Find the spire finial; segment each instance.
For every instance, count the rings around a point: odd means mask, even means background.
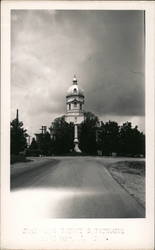
[[[19,121],[19,117],[18,108],[16,111],[16,124],[18,127]]]
[[[75,73],[73,79],[73,84],[77,85],[77,79]]]
[[[19,115],[18,110],[17,108],[16,115],[16,119],[19,120]]]

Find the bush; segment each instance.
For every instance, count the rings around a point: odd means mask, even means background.
[[[26,152],[27,157],[28,156],[32,156],[37,157],[41,155],[42,154],[40,150],[38,149],[34,149],[30,150],[32,149],[27,149]]]
[[[26,159],[25,155],[11,155],[11,164],[13,164],[19,162],[26,162],[31,160]]]

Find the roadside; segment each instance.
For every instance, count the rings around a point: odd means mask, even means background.
[[[128,191],[128,193],[134,197],[144,208],[145,206],[145,163],[144,159],[142,160],[132,159],[128,160],[120,161],[115,158],[111,163],[107,163],[107,161],[104,162],[104,164],[107,169],[113,177],[124,189]]]
[[[52,161],[55,162],[56,160],[51,157],[27,157],[28,161],[26,162],[20,162],[12,164],[11,165],[11,177],[17,176],[18,175],[22,173],[24,173],[33,169],[39,167],[44,163],[45,164]]]

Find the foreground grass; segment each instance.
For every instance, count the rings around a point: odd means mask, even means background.
[[[108,164],[106,164],[106,166],[108,170],[116,181],[128,191],[144,208],[145,206],[145,161],[117,161],[119,162],[115,162]]]

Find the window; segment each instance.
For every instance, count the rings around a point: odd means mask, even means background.
[[[82,104],[80,102],[80,110],[82,110]]]
[[[69,111],[71,108],[71,104],[69,104]]]
[[[74,88],[73,93],[76,94],[77,94],[77,90],[78,89]]]
[[[77,102],[74,102],[74,107],[77,107]]]

